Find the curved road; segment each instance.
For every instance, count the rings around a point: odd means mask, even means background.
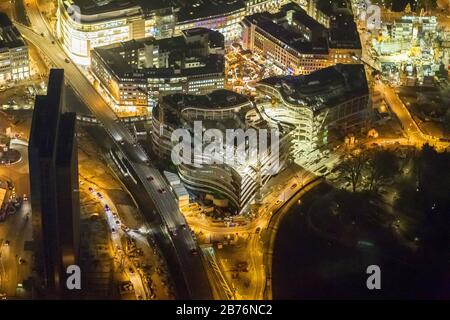
[[[162,188],[170,190],[160,173],[149,165],[149,158],[127,128],[119,122],[115,113],[97,92],[80,70],[72,62],[67,62],[68,57],[56,40],[51,34],[45,21],[41,15],[34,1],[28,1],[28,13],[33,29],[17,24],[16,25],[23,36],[37,47],[43,55],[49,58],[56,67],[64,69],[66,80],[77,93],[83,101],[117,143],[117,147],[128,159],[139,181],[139,186],[143,188],[154,202],[162,219],[169,230],[177,230],[177,236],[166,235],[173,245],[188,288],[190,299],[209,299],[212,295],[204,268],[200,257],[192,254],[191,250],[197,247],[196,241],[189,230],[184,230],[180,227],[186,223],[171,192],[159,193],[158,189]],[[153,176],[153,181],[146,180],[148,176]]]

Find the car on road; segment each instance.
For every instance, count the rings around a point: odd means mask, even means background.
[[[70,60],[67,58],[66,57],[64,61],[67,63],[70,63]]]
[[[152,181],[155,179],[151,176],[149,176],[148,175],[147,180]]]
[[[295,189],[297,186],[297,185],[295,182],[291,187],[291,189]]]
[[[164,188],[160,188],[162,189],[158,189],[158,192],[162,194],[166,192]]]
[[[98,192],[97,193],[97,197],[101,199],[103,198],[102,194]]]
[[[182,224],[181,227],[182,230],[186,230],[187,228],[186,224]]]
[[[107,211],[110,211],[110,209],[108,205],[106,203],[104,207],[105,211],[109,212]]]
[[[111,228],[112,233],[115,233],[116,231],[116,229],[115,228]]]
[[[117,220],[114,222],[118,225],[120,225],[120,221],[118,220]]]

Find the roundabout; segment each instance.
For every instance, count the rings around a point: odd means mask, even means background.
[[[9,149],[5,151],[0,151],[0,166],[7,166],[15,164],[21,161],[22,160],[22,156],[20,152],[18,150],[14,149]]]

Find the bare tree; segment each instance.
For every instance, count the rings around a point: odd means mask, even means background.
[[[365,166],[367,159],[366,153],[362,152],[357,153],[351,153],[345,161],[343,161],[339,167],[339,170],[343,178],[350,183],[352,187],[352,191],[355,192],[360,182],[362,176],[362,172]]]
[[[369,190],[376,192],[378,191],[379,187],[386,183],[390,179],[394,177],[398,173],[399,167],[398,160],[394,152],[387,150],[377,150],[369,154],[368,169]]]

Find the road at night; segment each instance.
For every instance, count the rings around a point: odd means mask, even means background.
[[[382,92],[384,98],[391,109],[393,113],[395,113],[401,124],[404,132],[408,139],[410,143],[420,146],[426,143],[433,145],[439,148],[447,148],[449,145],[449,143],[440,141],[436,138],[432,136],[424,134],[420,129],[407,108],[401,100],[397,94],[394,89],[382,83],[375,84],[375,89]]]
[[[128,159],[141,185],[155,203],[157,210],[168,229],[177,231],[177,235],[171,237],[167,232],[167,236],[173,244],[184,275],[191,298],[206,299],[211,297],[211,292],[209,288],[207,278],[200,257],[192,254],[191,250],[197,246],[189,230],[182,230],[181,225],[186,224],[175,200],[170,192],[160,193],[158,189],[170,190],[159,172],[148,165],[148,157],[128,129],[121,124],[115,114],[79,69],[71,62],[66,62],[67,56],[64,51],[55,41],[53,45],[54,38],[50,35],[44,20],[32,2],[28,8],[30,21],[34,29],[44,32],[44,36],[27,27],[17,24],[17,27],[24,37],[33,43],[40,49],[42,54],[50,59],[55,67],[64,68],[67,81],[74,89],[101,123],[105,129],[114,139],[118,148]],[[148,176],[153,176],[153,181],[146,180]]]
[[[7,297],[14,298],[23,298],[24,291],[20,288],[24,280],[28,278],[31,274],[30,268],[32,260],[32,256],[30,251],[25,251],[25,242],[31,240],[32,236],[30,212],[31,208],[29,201],[25,201],[20,209],[15,213],[7,218],[0,227],[0,239],[4,239],[0,245],[0,292],[5,293]],[[26,262],[19,265],[19,258],[23,258]],[[6,245],[6,241],[9,241],[9,245]]]

